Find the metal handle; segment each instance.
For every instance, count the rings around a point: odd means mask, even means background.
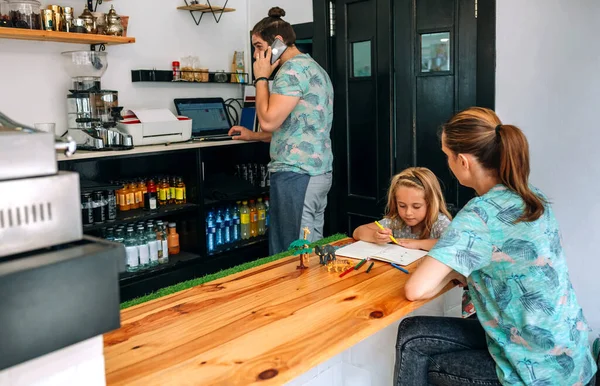
[[[77,145],[75,141],[72,137],[68,136],[60,141],[57,137],[57,139],[54,146],[56,151],[64,151],[65,156],[69,157],[73,155],[76,151]]]

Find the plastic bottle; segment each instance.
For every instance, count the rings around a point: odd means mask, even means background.
[[[169,255],[174,255],[179,254],[180,250],[179,240],[179,236],[176,231],[176,223],[173,222],[169,223],[168,247]]]
[[[222,213],[220,208],[217,212],[215,224],[216,224],[216,229],[215,244],[218,246],[223,245],[224,242],[223,237],[223,218]]]
[[[244,241],[245,240],[250,238],[250,210],[247,204],[247,200],[242,202],[242,206],[240,209],[241,231],[241,237]]]
[[[257,231],[258,235],[264,235],[266,232],[265,222],[266,220],[266,208],[263,202],[262,203],[262,198],[258,198],[257,200],[257,204],[258,222]]]
[[[228,244],[232,242],[232,233],[231,231],[233,227],[232,225],[230,209],[227,207],[224,212],[223,225],[223,240],[225,244]]]
[[[241,227],[240,218],[240,201],[237,201],[236,205],[233,206],[231,215],[232,217],[232,226],[231,224],[232,232],[232,242],[240,241],[241,237],[241,232],[240,225]]]
[[[143,225],[137,225],[137,232],[136,236],[139,255],[140,269],[146,269],[150,267],[150,252],[147,239],[146,238],[146,233]]]
[[[127,232],[124,239],[124,243],[126,251],[126,266],[128,272],[137,272],[139,269],[139,252],[137,246],[137,240],[135,236],[134,229],[130,227],[131,228],[127,228]]]
[[[256,206],[254,202],[254,200],[250,200],[250,206],[249,204],[250,212],[250,237],[256,237],[258,234],[258,214]]]
[[[156,234],[153,228],[153,224],[148,222],[146,229],[146,239],[149,247],[150,259],[150,266],[155,266],[159,264],[159,258],[158,251],[159,243],[156,237]]]
[[[265,205],[265,234],[268,230],[270,225],[270,213],[269,215],[270,208],[269,197],[265,197],[264,203]]]
[[[206,232],[206,236],[207,248],[208,252],[211,252],[215,250],[215,237],[216,229],[215,218],[212,211],[209,211],[206,221],[206,225],[207,229]]]

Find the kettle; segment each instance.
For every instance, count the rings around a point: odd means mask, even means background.
[[[111,8],[106,17],[105,35],[122,36],[123,32],[124,29],[122,25],[120,16],[116,12],[113,6],[111,4]]]

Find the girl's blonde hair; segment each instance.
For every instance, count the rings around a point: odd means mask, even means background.
[[[430,169],[423,167],[411,167],[392,177],[388,193],[388,200],[386,208],[386,217],[390,219],[394,228],[402,228],[405,224],[399,215],[395,196],[396,190],[400,187],[408,187],[422,190],[424,193],[424,198],[427,205],[427,213],[424,222],[424,226],[419,237],[421,239],[428,239],[440,212],[447,216],[451,221],[452,217],[447,209],[438,179]]]

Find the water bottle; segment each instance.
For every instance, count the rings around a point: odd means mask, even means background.
[[[269,198],[267,197],[266,196],[264,201],[265,209],[265,233],[268,231],[270,223],[270,213],[269,215],[270,207]]]
[[[265,223],[266,219],[266,210],[265,206],[262,201],[262,198],[258,198],[257,201],[258,201],[257,205],[258,221],[258,230],[257,228],[258,235],[264,235],[266,231]]]
[[[137,272],[139,269],[139,252],[137,246],[137,241],[134,233],[134,229],[130,227],[131,228],[127,228],[127,232],[124,239],[124,243],[126,251],[126,264],[128,272]]]
[[[120,227],[115,230],[114,242],[123,243],[124,243],[124,229]]]
[[[223,218],[222,214],[221,209],[218,209],[215,222],[216,224],[216,228],[215,243],[218,247],[219,246],[224,244],[223,235]]]
[[[137,237],[137,244],[138,248],[140,265],[140,269],[144,270],[150,267],[150,253],[145,231],[143,225],[138,225],[136,237]]]
[[[107,229],[105,234],[104,237],[107,241],[114,241],[114,229],[115,228],[111,227]]]
[[[152,223],[148,223],[146,230],[146,239],[148,243],[150,258],[150,266],[155,266],[159,264],[159,259],[158,250],[159,246],[155,231],[154,231]]]
[[[215,250],[215,235],[216,231],[215,226],[215,219],[212,211],[209,211],[206,222],[207,230],[206,232],[207,248],[208,251],[211,252]]]
[[[223,225],[224,225],[224,230],[223,235],[225,244],[228,244],[232,242],[231,229],[232,229],[231,216],[230,210],[227,206],[225,209]]]
[[[240,218],[240,213],[239,206],[240,208],[240,203],[239,201],[233,206],[232,211],[232,241],[235,242],[240,240],[241,236],[240,231],[241,233],[240,225],[241,227]]]
[[[240,209],[241,231],[241,237],[244,241],[245,240],[250,238],[250,210],[247,204],[247,200],[242,202],[242,206]]]
[[[169,262],[168,239],[167,228],[167,224],[165,223],[161,223],[163,222],[159,220],[158,225],[160,227],[158,230],[161,234],[162,255],[163,263],[166,263],[165,264]]]

